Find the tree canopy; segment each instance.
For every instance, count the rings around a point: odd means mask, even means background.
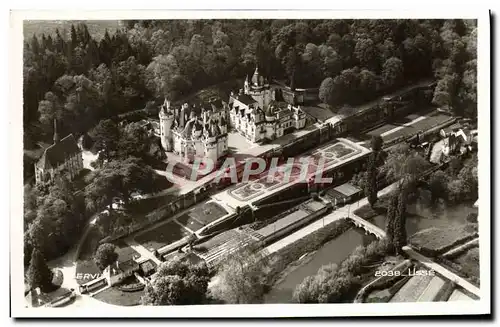
[[[215,277],[216,283],[211,289],[211,296],[228,304],[255,304],[263,302],[264,294],[264,284],[265,270],[267,262],[263,256],[258,254],[255,250],[247,247],[235,253],[230,254],[223,262]]]
[[[145,293],[142,299],[143,305],[177,305],[204,304],[206,301],[207,289],[210,276],[208,268],[203,264],[191,264],[186,261],[175,260],[166,262],[159,266],[157,273],[151,283],[146,286]]]
[[[104,32],[102,37],[90,34],[86,25],[82,23],[74,24],[68,33],[39,34],[26,38],[24,45],[23,90],[23,103],[26,144],[35,147],[39,141],[50,142],[53,118],[59,119],[61,135],[73,133],[79,136],[97,124],[100,120],[115,117],[120,114],[144,108],[151,99],[167,97],[172,101],[182,100],[194,90],[252,74],[256,66],[271,80],[284,80],[293,87],[320,87],[321,100],[332,106],[359,103],[418,79],[436,77],[439,81],[434,94],[434,104],[474,117],[477,110],[476,72],[477,28],[474,21],[410,19],[359,20],[343,19],[335,20],[157,20],[124,21],[120,29]]]
[[[109,266],[117,261],[118,257],[118,255],[116,251],[116,246],[112,244],[108,243],[104,243],[99,246],[96,251],[94,258],[94,260],[99,269],[102,271]]]
[[[50,289],[52,278],[52,272],[48,267],[44,257],[42,253],[36,248],[34,248],[31,255],[30,265],[28,269],[27,274],[28,283],[31,289],[34,289],[38,287],[43,291]]]

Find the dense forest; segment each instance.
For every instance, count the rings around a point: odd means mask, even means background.
[[[449,20],[187,20],[164,21],[123,21],[120,29],[106,33],[99,39],[90,34],[85,24],[72,25],[68,36],[59,33],[35,35],[26,39],[24,50],[24,98],[25,148],[34,148],[42,135],[50,136],[54,117],[62,123],[62,135],[72,132],[79,135],[98,123],[99,119],[112,117],[121,113],[144,108],[147,102],[159,97],[167,96],[174,101],[200,88],[250,74],[257,64],[263,73],[273,79],[285,80],[293,87],[317,87],[321,84],[320,96],[323,101],[333,105],[369,99],[380,90],[392,89],[418,79],[436,77],[439,81],[434,101],[441,106],[447,106],[458,112],[474,115],[476,99],[476,21]]]

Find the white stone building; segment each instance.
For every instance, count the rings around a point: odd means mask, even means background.
[[[236,95],[232,93],[229,100],[230,110],[230,121],[231,127],[246,137],[250,142],[257,143],[261,142],[266,139],[273,140],[282,136],[294,130],[306,127],[306,114],[300,108],[285,104],[280,107],[275,102],[275,92],[270,87],[266,79],[261,76],[256,68],[250,83],[247,76],[243,89]]]
[[[187,103],[178,108],[172,108],[169,101],[166,99],[162,106],[159,114],[160,122],[160,137],[163,148],[167,151],[175,153],[182,157],[185,162],[193,162],[195,157],[202,158],[207,158],[216,161],[227,153],[228,148],[227,137],[228,128],[227,123],[227,106],[219,100],[212,100],[207,104],[202,104],[197,107],[193,105],[189,106]]]

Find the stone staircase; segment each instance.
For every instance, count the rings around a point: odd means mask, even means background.
[[[251,244],[255,242],[254,238],[248,235],[242,233],[240,238],[232,238],[225,242],[208,250],[207,252],[203,253],[196,252],[197,255],[204,259],[207,265],[212,266],[217,264],[222,259],[229,254],[234,252],[238,250],[247,245]]]

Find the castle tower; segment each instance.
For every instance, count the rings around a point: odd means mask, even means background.
[[[247,74],[244,84],[244,88],[245,94],[248,94],[250,91],[250,85],[248,76]]]
[[[53,138],[54,144],[58,143],[60,139],[59,135],[57,131],[57,121],[58,120],[54,119],[54,133]]]
[[[259,73],[258,66],[256,66],[254,73],[251,79],[251,83],[247,79],[245,82],[245,93],[251,96],[258,104],[260,108],[266,110],[271,102],[275,100],[275,94],[273,90],[271,90],[270,86],[266,78]]]
[[[160,136],[162,147],[167,151],[172,152],[172,146],[173,142],[172,137],[172,127],[174,119],[173,113],[170,107],[170,103],[166,98],[165,101],[161,108],[159,115],[160,123]]]

